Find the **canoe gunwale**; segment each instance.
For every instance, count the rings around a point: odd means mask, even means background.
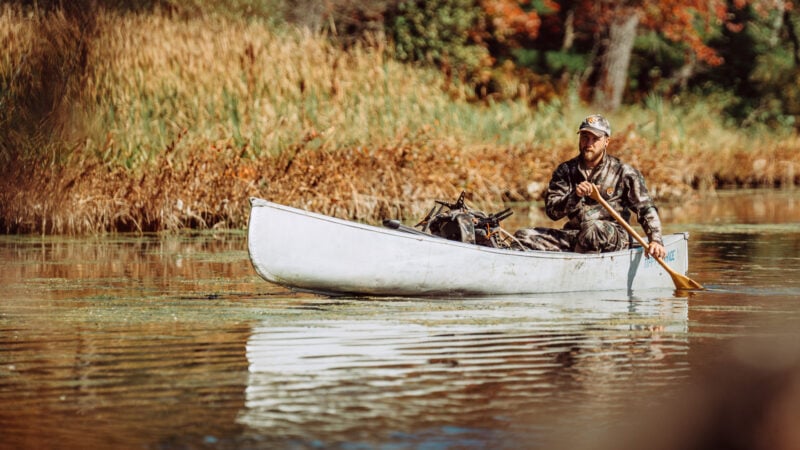
[[[364,223],[355,222],[266,201],[262,199],[253,197],[250,204],[254,207],[269,207],[305,217],[312,217],[316,219],[342,226],[400,237],[417,241],[423,241],[438,245],[460,247],[483,252],[494,253],[524,257],[560,259],[603,259],[618,256],[627,256],[634,252],[641,251],[642,247],[636,244],[627,249],[613,252],[590,253],[559,252],[535,250],[528,250],[524,251],[496,248],[449,240],[433,235],[420,235]],[[666,246],[668,239],[681,238],[688,239],[689,232],[676,232],[664,236]]]

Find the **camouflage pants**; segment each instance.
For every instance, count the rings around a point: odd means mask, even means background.
[[[539,227],[521,229],[515,232],[515,237],[527,247],[533,250],[556,251],[576,251],[584,253],[618,251],[629,247],[629,239],[626,231],[614,222],[599,220],[591,220],[581,223],[581,230],[543,228]]]

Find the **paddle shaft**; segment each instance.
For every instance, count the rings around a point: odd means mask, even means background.
[[[631,225],[620,216],[602,197],[596,185],[592,184],[592,188],[591,197],[603,206],[616,221],[632,236],[640,243],[647,253],[648,243],[633,229]],[[670,275],[678,289],[704,289],[703,286],[687,277],[676,272],[664,262],[661,258],[651,255]]]
[[[632,236],[646,249],[648,248],[648,243],[634,230],[630,224],[626,221],[603,199],[596,185],[593,185],[591,197],[600,203],[618,223],[624,227],[628,233]],[[662,265],[666,264],[658,258],[656,258]]]
[[[415,228],[409,227],[402,224],[397,220],[391,219],[387,219],[383,221],[383,225],[391,229],[402,231],[413,234],[421,235],[431,237],[432,235],[424,232]]]

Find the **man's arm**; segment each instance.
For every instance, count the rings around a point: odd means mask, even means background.
[[[651,206],[651,207],[640,210],[637,217],[640,224],[647,235],[649,241],[648,250],[648,254],[660,258],[666,257],[666,251],[663,245],[662,233],[661,228],[661,223],[655,206]]]
[[[638,220],[648,237],[650,242],[657,242],[663,246],[662,230],[661,223],[657,210],[655,206],[651,206],[639,210],[637,217]]]
[[[662,258],[667,255],[663,245],[662,228],[660,219],[657,209],[648,192],[645,183],[644,178],[638,170],[632,169],[630,173],[629,184],[629,201],[637,215],[637,219],[648,238],[649,243],[648,248],[648,254],[657,257]]]
[[[545,197],[545,211],[549,218],[553,220],[558,220],[566,216],[575,209],[580,200],[570,183],[569,170],[567,165],[564,163],[559,165],[550,181]]]

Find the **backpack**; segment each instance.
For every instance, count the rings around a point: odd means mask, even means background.
[[[465,202],[465,192],[462,192],[454,204],[436,200],[437,206],[433,207],[426,217],[415,226],[418,227],[423,226],[422,231],[450,240],[474,244],[488,247],[521,250],[525,250],[524,246],[515,238],[500,226],[500,221],[508,217],[513,213],[510,208],[494,214],[488,214],[468,207]]]

